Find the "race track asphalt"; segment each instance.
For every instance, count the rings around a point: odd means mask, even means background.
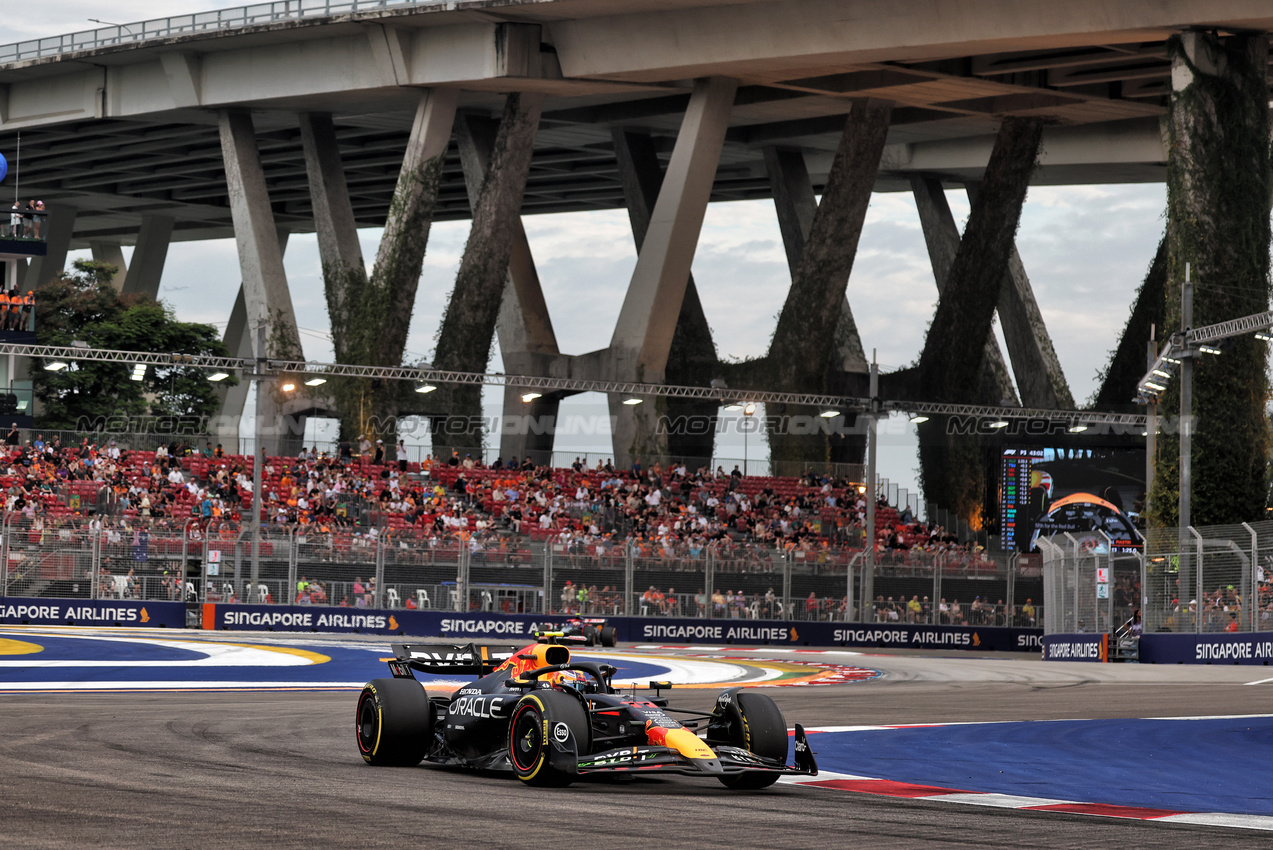
[[[603,846],[612,841],[659,847],[1129,847],[1268,846],[1270,833],[941,803],[837,792],[817,787],[779,785],[761,792],[733,792],[717,783],[678,777],[627,782],[582,782],[565,789],[533,789],[502,776],[431,767],[374,769],[363,764],[354,746],[354,691],[176,692],[0,694],[0,847],[272,847],[386,846],[517,847]],[[886,677],[854,684],[767,689],[790,721],[810,726],[1110,718],[1259,713],[1268,711],[1271,684],[1246,685],[1265,676],[1264,668],[1123,666],[1040,662],[1033,657],[900,653],[829,658],[881,670]],[[676,703],[708,709],[713,690],[675,691]],[[1110,760],[1137,760],[1143,751],[1120,752],[1111,742]]]

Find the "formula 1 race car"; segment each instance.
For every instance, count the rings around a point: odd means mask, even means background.
[[[573,617],[556,630],[535,630],[531,636],[538,638],[558,638],[557,642],[566,644],[573,643],[581,643],[585,646],[615,647],[617,642],[617,635],[615,627],[606,625],[605,618]]]
[[[394,678],[373,679],[360,693],[356,715],[358,749],[367,764],[411,766],[426,760],[433,763],[511,772],[530,786],[563,786],[585,776],[672,773],[716,778],[732,789],[759,789],[773,784],[782,774],[817,775],[817,765],[801,725],[794,726],[794,765],[787,765],[788,735],[784,715],[768,696],[734,687],[719,694],[712,712],[672,707],[661,692],[672,686],[665,682],[652,682],[653,698],[618,692],[611,683],[615,667],[593,662],[572,662],[567,646],[539,643],[520,648],[483,645],[393,645],[395,658],[388,662]],[[412,671],[448,674],[472,674],[481,677],[452,696],[428,695]]]

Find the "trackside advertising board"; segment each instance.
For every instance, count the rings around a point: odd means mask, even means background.
[[[1108,634],[1078,633],[1076,634],[1058,634],[1046,635],[1042,638],[1043,660],[1090,662],[1106,662],[1108,655]]]
[[[1140,641],[1140,663],[1171,664],[1210,664],[1267,666],[1273,663],[1273,632],[1256,633],[1190,634],[1145,634]]]
[[[747,620],[704,620],[628,617],[608,617],[620,641],[673,644],[759,644],[801,646],[841,646],[939,648],[990,651],[1039,651],[1041,629]],[[554,630],[566,622],[559,616],[514,615],[483,613],[340,608],[311,606],[245,605],[203,605],[203,629],[339,632],[354,632],[392,635],[439,636],[463,640],[530,639],[535,629]]]
[[[107,600],[96,601],[69,599],[0,597],[0,625],[113,625],[137,627],[185,628],[185,604],[178,602],[150,602]]]

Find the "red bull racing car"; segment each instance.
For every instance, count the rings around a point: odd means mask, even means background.
[[[650,683],[655,696],[617,691],[610,682],[617,669],[607,664],[572,661],[568,646],[539,642],[522,648],[484,645],[395,645],[390,667],[394,677],[372,680],[361,690],[356,715],[358,751],[369,765],[413,766],[422,761],[513,773],[525,783],[538,786],[563,786],[583,777],[671,773],[715,778],[732,789],[759,789],[773,784],[782,774],[817,775],[817,765],[801,725],[795,725],[793,765],[787,763],[789,737],[783,714],[768,696],[738,687],[721,692],[711,712],[672,707],[661,692],[672,686],[663,682]],[[412,672],[477,675],[477,680],[451,696],[429,695]]]
[[[617,642],[617,633],[615,627],[607,625],[605,618],[583,617],[572,617],[557,630],[539,630],[532,632],[532,636],[540,639],[559,638],[558,643],[581,643],[586,646],[615,647]]]

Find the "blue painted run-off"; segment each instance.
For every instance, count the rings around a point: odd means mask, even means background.
[[[265,665],[219,664],[192,641],[178,647],[153,644],[150,637],[134,641],[38,635],[13,634],[9,636],[44,647],[38,654],[0,656],[0,689],[33,683],[100,683],[109,688],[111,683],[158,682],[170,687],[172,683],[243,683],[244,687],[268,683],[282,687],[359,686],[370,679],[391,676],[384,660],[392,654],[388,645],[323,643],[275,645],[244,643],[266,651],[298,649],[323,655],[330,661],[284,666]],[[657,679],[668,672],[667,666],[601,656],[596,657],[619,668],[616,678],[623,680]],[[435,676],[417,672],[417,677],[427,685],[432,681],[470,681],[474,676]],[[293,655],[269,653],[281,661],[294,659]],[[575,655],[582,660],[588,657],[580,652]]]
[[[1273,752],[1273,717],[1166,720],[1134,719],[1014,722],[812,734],[811,743],[823,770],[961,790],[1183,811],[1273,815],[1273,798],[1268,789],[1269,762]]]

